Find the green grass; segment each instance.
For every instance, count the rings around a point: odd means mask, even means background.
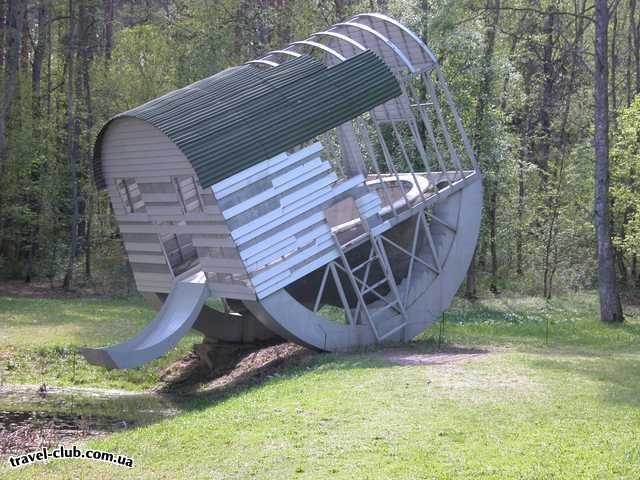
[[[109,300],[105,299],[36,299],[0,297],[0,374],[4,383],[43,383],[60,386],[92,386],[136,390],[147,389],[156,384],[163,369],[188,351],[199,336],[189,334],[167,356],[134,370],[118,370],[108,371],[88,364],[81,355],[74,353],[78,347],[111,345],[134,336],[154,317],[155,312],[140,299]]]
[[[136,459],[134,470],[86,461],[61,461],[14,471],[5,470],[6,478],[191,478],[258,478],[481,479],[639,479],[640,475],[640,317],[630,309],[626,325],[612,328],[597,322],[597,305],[592,294],[567,296],[551,301],[511,297],[484,300],[473,306],[458,301],[446,317],[445,339],[450,343],[490,349],[491,353],[466,363],[414,366],[397,366],[370,354],[348,355],[320,355],[304,367],[289,370],[253,388],[216,400],[203,398],[192,401],[178,417],[90,442],[84,446],[118,452]],[[439,326],[435,325],[410,347],[429,351],[437,345]],[[548,346],[546,340],[547,319],[549,323]]]
[[[622,325],[609,326],[599,321],[597,296],[591,293],[582,293],[558,297],[549,301],[536,297],[522,297],[505,294],[495,298],[489,298],[473,303],[457,299],[445,315],[445,336],[448,342],[471,346],[496,346],[529,350],[539,348],[577,352],[625,352],[636,353],[640,352],[640,313],[637,307],[625,306],[626,322]],[[427,340],[438,336],[440,324],[433,325],[417,339]]]

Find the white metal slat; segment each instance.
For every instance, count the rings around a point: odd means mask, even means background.
[[[282,215],[279,210],[271,213],[239,228],[231,232],[232,236],[238,245],[245,243],[258,236],[284,223],[309,210],[319,207],[332,198],[339,195],[364,182],[364,176],[358,175],[332,188],[330,192],[307,200],[306,202],[301,202],[300,206],[296,205],[287,214]]]
[[[278,232],[266,239],[249,247],[240,250],[240,254],[241,258],[246,259],[255,254],[289,237],[293,236],[302,230],[316,223],[321,222],[324,218],[324,212],[317,212],[303,219],[299,222]]]
[[[256,294],[259,299],[264,298],[273,293],[283,288],[302,277],[335,259],[338,258],[339,254],[336,247],[335,249],[320,257],[299,269],[289,273],[284,281],[276,283],[269,287],[258,290],[256,287]]]
[[[330,239],[331,228],[327,225],[321,225],[321,226],[304,235],[297,239],[293,239],[294,241],[283,246],[257,258],[255,260],[251,259],[246,260],[247,272],[251,273],[265,267],[270,263],[281,257],[292,254],[298,249],[302,249],[313,242],[317,243],[323,241]]]
[[[274,265],[274,266],[251,277],[254,287],[269,279],[279,273],[303,262],[313,256],[335,245],[333,238],[313,245],[310,247],[300,251],[286,259]]]
[[[199,237],[194,235],[192,238],[194,246],[203,248],[210,247],[223,247],[234,248],[235,244],[230,237],[226,238],[215,238]]]
[[[285,209],[292,204],[301,199],[306,198],[310,195],[326,187],[328,187],[337,180],[337,176],[333,171],[331,173],[310,184],[303,187],[290,194],[280,198],[280,203]]]
[[[331,164],[327,161],[323,161],[321,157],[317,156],[290,170],[279,176],[273,177],[271,181],[274,187],[285,187],[286,184],[293,180],[295,181],[294,185],[303,181],[299,178],[302,176],[309,178],[315,175],[310,175],[310,173],[316,171],[320,172],[331,168]],[[279,190],[282,191],[293,187],[288,187]],[[320,170],[318,169],[321,165],[325,167]]]
[[[227,209],[222,212],[225,218],[229,219],[258,205],[289,190],[291,190],[303,182],[326,171],[331,169],[331,163],[323,161],[318,157],[293,170],[271,180],[273,187],[261,192],[254,196]]]
[[[136,263],[161,264],[166,265],[166,261],[164,255],[141,254],[136,253],[132,254],[128,254],[129,262]]]
[[[280,253],[280,255],[275,255],[280,252],[289,251],[296,242],[295,236],[291,236],[263,250],[251,257],[244,259],[243,260],[248,269],[248,270],[259,262],[264,265],[269,262],[264,260],[271,258],[272,260],[280,256],[284,255],[284,253]]]
[[[129,252],[132,251],[150,253],[161,253],[162,251],[161,247],[159,243],[152,243],[130,242],[124,242],[125,249]]]
[[[240,172],[217,183],[212,185],[212,189],[218,199],[222,198],[246,186],[255,181],[256,176],[263,177],[277,172],[301,160],[322,150],[322,145],[318,142],[313,144],[290,155],[282,153]]]

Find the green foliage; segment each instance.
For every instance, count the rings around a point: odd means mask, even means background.
[[[74,199],[80,203],[76,270],[93,265],[92,278],[77,274],[76,281],[96,284],[100,291],[127,292],[132,282],[118,248],[118,233],[105,197],[93,189],[91,160],[94,137],[110,117],[160,95],[304,37],[354,13],[382,9],[423,36],[442,66],[484,174],[485,207],[477,258],[480,288],[496,283],[499,290],[510,288],[547,295],[594,286],[595,240],[592,226],[593,180],[591,75],[586,65],[590,64],[589,7],[583,12],[580,2],[502,2],[467,0],[315,1],[290,0],[265,4],[235,0],[155,1],[119,4],[115,10],[113,46],[107,55],[104,5],[99,2],[84,12],[90,17],[73,52],[72,113],[80,124],[81,136],[75,140],[67,125],[69,2],[50,2],[51,29],[47,34],[39,90],[33,82],[33,61],[22,62],[7,133],[7,157],[0,168],[0,264],[3,276],[19,278],[30,272],[36,277],[59,280],[64,273],[70,252],[70,215]],[[637,196],[637,102],[620,114],[614,141],[612,182],[614,222],[623,275],[640,247],[640,219]],[[633,52],[619,45],[615,59],[618,76],[611,89],[618,88],[617,103],[623,101],[621,92],[636,90],[625,70],[635,68]],[[78,142],[78,199],[72,198],[68,149],[70,140]],[[629,4],[617,3],[617,40],[628,34]],[[34,7],[27,15],[31,41],[24,51],[31,56],[40,28]],[[496,32],[493,48],[489,49],[490,31]],[[84,61],[88,62],[88,78],[83,78]],[[389,128],[382,127],[387,140],[393,135]],[[410,157],[417,159],[416,148],[408,148]],[[392,154],[401,157],[391,141]],[[72,17],[79,22],[79,8]]]
[[[640,96],[636,96],[632,104],[628,107],[621,110],[618,119],[618,128],[615,134],[612,151],[612,188],[613,212],[624,226],[624,230],[619,231],[616,239],[618,246],[630,255],[640,255],[640,190],[637,179],[640,172]]]

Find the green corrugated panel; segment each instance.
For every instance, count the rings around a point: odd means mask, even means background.
[[[132,117],[147,121],[165,133],[180,149],[193,165],[202,186],[206,187],[306,141],[359,115],[401,94],[399,85],[387,66],[371,51],[367,51],[329,68],[309,56],[305,55],[268,69],[260,69],[250,65],[232,68],[151,101],[113,118]],[[97,184],[104,187],[99,158],[102,135],[108,123],[100,134],[96,143],[95,171]]]

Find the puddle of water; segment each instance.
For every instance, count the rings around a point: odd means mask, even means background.
[[[42,429],[44,428],[67,432],[77,431],[104,432],[112,432],[137,425],[135,421],[120,420],[116,418],[99,415],[84,415],[70,414],[58,412],[24,411],[0,411],[0,431],[4,430],[10,432],[17,430],[22,427],[27,427],[35,429]]]
[[[60,442],[83,436],[114,432],[155,422],[173,416],[180,412],[179,404],[172,398],[155,394],[100,390],[63,388],[49,388],[46,392],[42,392],[35,386],[6,385],[0,389],[0,438],[12,438],[20,433],[23,436],[43,436],[37,432],[46,431],[49,437]]]

